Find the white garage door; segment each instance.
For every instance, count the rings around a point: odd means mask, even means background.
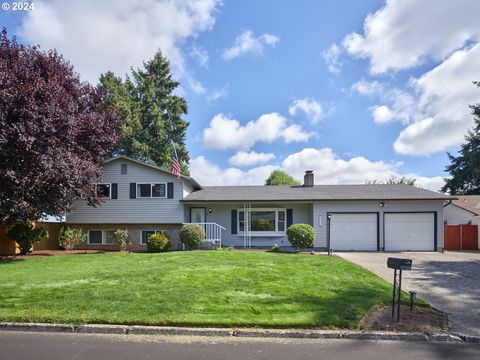
[[[368,213],[366,214],[331,214],[330,225],[330,246],[332,250],[343,250],[348,251],[352,250],[377,251],[377,238],[378,234],[377,221],[377,214]]]
[[[434,214],[432,213],[385,213],[385,251],[434,251],[434,239],[435,235],[434,224]]]

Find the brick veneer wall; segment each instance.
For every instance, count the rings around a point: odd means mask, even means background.
[[[168,234],[172,245],[170,250],[178,250],[182,249],[182,245],[180,241],[180,232],[182,225],[178,224],[66,224],[72,228],[79,228],[86,231],[91,230],[108,230],[127,229],[129,234],[130,242],[128,249],[130,251],[139,251],[137,252],[147,251],[147,245],[141,245],[141,230],[163,230]],[[78,245],[74,248],[82,250],[119,250],[119,244],[89,244],[86,242]]]

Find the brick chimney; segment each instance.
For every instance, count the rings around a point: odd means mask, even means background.
[[[306,187],[313,187],[314,185],[314,177],[313,170],[307,170],[305,173],[304,178],[304,182],[303,186]]]

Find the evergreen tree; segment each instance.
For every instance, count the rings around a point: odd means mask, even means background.
[[[115,110],[120,121],[120,137],[112,155],[125,155],[158,165],[170,169],[173,152],[173,146],[175,146],[182,169],[182,174],[188,175],[188,163],[190,159],[185,144],[186,133],[189,123],[182,118],[188,111],[187,102],[181,97],[174,94],[174,90],[179,86],[179,82],[172,79],[169,62],[161,53],[157,52],[151,61],[144,62],[142,69],[132,70],[131,76],[127,76],[125,81],[115,76],[111,71],[101,76],[99,87],[108,93],[106,103]]]
[[[476,195],[480,194],[480,104],[470,105],[474,119],[474,125],[472,129],[468,131],[465,137],[466,141],[461,147],[457,157],[448,152],[450,165],[446,166],[446,171],[450,173],[451,177],[445,179],[446,183],[442,189],[443,192],[447,192],[453,195],[459,194],[468,195]],[[474,82],[475,85],[480,86],[480,82]]]

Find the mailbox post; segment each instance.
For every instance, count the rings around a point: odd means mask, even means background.
[[[392,302],[392,318],[394,318],[395,310],[395,305],[397,308],[397,322],[399,322],[400,316],[401,289],[402,277],[402,270],[411,270],[412,263],[411,259],[388,257],[387,264],[388,268],[394,269],[393,293]],[[399,272],[397,278],[397,269]]]

